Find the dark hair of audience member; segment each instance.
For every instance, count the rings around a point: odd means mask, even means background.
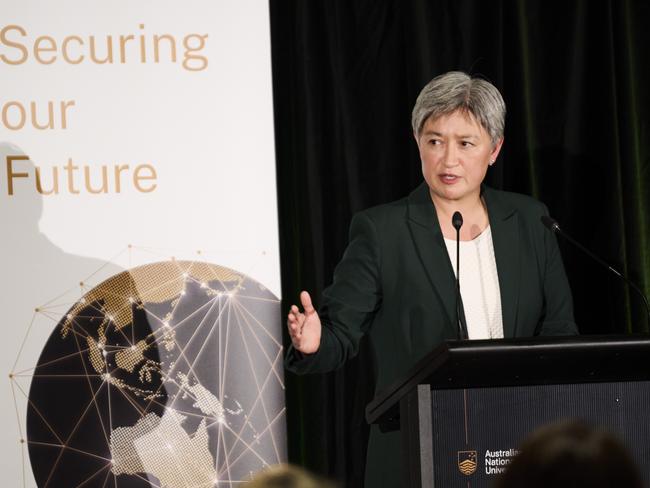
[[[579,422],[563,422],[543,427],[534,432],[522,445],[519,453],[501,476],[496,481],[494,488],[539,488],[543,487],[564,488],[640,488],[644,486],[640,472],[627,450],[618,439],[607,433],[593,429]]]
[[[252,479],[242,485],[242,488],[335,488],[334,485],[313,475],[301,468],[284,464],[280,464],[268,468],[254,475]]]

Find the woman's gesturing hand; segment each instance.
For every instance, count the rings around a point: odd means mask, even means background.
[[[321,324],[319,316],[312,304],[311,298],[308,292],[302,291],[300,295],[300,300],[303,308],[303,312],[295,305],[291,306],[288,316],[287,324],[289,332],[294,348],[304,354],[312,354],[319,350],[321,335]]]

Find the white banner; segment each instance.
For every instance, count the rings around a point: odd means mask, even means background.
[[[2,370],[8,374],[0,409],[3,428],[1,460],[5,486],[136,486],[185,487],[236,486],[253,471],[286,459],[282,356],[279,300],[280,292],[268,3],[264,1],[153,1],[12,0],[4,2],[0,26],[0,181]]]

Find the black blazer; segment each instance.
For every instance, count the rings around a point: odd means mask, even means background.
[[[332,371],[356,354],[362,335],[368,332],[376,361],[378,391],[401,377],[418,360],[443,341],[457,338],[455,299],[455,277],[427,184],[423,183],[406,198],[360,212],[352,220],[349,245],[335,271],[333,282],[324,292],[319,312],[323,326],[321,346],[317,353],[304,357],[290,347],[286,361],[287,368],[298,373]],[[576,334],[571,295],[555,236],[541,224],[540,217],[549,213],[544,205],[530,197],[483,187],[491,228],[501,296],[504,337]]]
[[[315,354],[304,356],[290,347],[285,362],[287,369],[299,373],[333,371],[357,353],[360,340],[367,332],[374,353],[377,392],[403,376],[420,359],[443,341],[457,338],[455,290],[455,277],[427,184],[423,183],[405,199],[363,211],[355,215],[351,224],[349,245],[335,271],[332,284],[324,292],[319,312],[323,326],[320,348]],[[543,204],[527,196],[482,188],[489,215],[500,288],[504,337],[576,334],[571,295],[555,236],[541,224],[540,217],[548,213]],[[398,432],[382,433],[372,426],[366,464],[366,486],[401,487],[400,442]]]

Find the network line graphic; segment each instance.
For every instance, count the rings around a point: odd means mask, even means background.
[[[172,258],[123,270],[101,281],[89,279],[80,282],[81,290],[70,291],[37,308],[30,329],[49,326],[51,331],[35,366],[20,365],[21,348],[10,378],[19,427],[25,480],[30,465],[38,487],[140,487],[179,488],[237,487],[255,472],[267,466],[286,461],[284,390],[279,300],[260,283],[238,271],[202,261],[178,260]],[[29,330],[23,346],[31,341]]]

